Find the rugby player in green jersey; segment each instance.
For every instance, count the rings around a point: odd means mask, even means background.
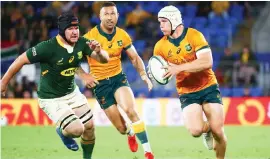
[[[93,149],[95,142],[94,125],[92,120],[93,114],[85,96],[79,91],[79,89],[74,82],[74,75],[76,74],[90,87],[94,87],[98,82],[90,75],[85,73],[80,67],[80,63],[86,55],[95,59],[101,63],[107,63],[109,59],[108,53],[102,49],[100,45],[97,41],[93,40],[90,41],[84,38],[79,36],[79,22],[77,17],[71,12],[65,12],[58,17],[58,24],[59,34],[55,37],[40,43],[29,49],[18,57],[11,65],[1,80],[1,93],[4,95],[10,80],[25,64],[40,63],[41,69],[40,81],[38,88],[38,102],[41,109],[55,122],[57,127],[56,130],[66,147],[71,150],[76,151],[80,148],[79,147],[73,138],[81,137],[81,144],[83,152],[83,159],[91,159]]]

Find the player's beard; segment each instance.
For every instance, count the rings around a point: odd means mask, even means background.
[[[78,40],[74,42],[73,42],[69,39],[66,40],[66,41],[69,45],[73,46]]]
[[[110,32],[112,32],[115,26],[115,23],[111,21],[107,21],[105,22],[106,24],[105,25],[106,29]]]
[[[68,40],[67,38],[67,42],[69,45],[73,45],[78,41],[78,37],[77,36],[77,40],[71,41],[71,36]]]

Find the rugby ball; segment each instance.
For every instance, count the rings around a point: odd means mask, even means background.
[[[158,82],[158,83],[162,85],[166,85],[169,81],[171,78],[172,77],[167,78],[163,78],[163,76],[167,70],[168,69],[162,69],[163,66],[168,66],[168,63],[162,58],[164,57],[158,56],[152,56],[149,61],[148,65],[149,76],[153,76],[151,78]]]

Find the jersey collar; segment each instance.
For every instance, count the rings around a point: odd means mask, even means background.
[[[184,28],[183,33],[182,32],[181,36],[177,37],[179,38],[173,39],[168,36],[168,38],[169,42],[170,42],[176,46],[176,47],[180,46],[180,42],[185,38],[188,28]]]
[[[74,47],[69,45],[65,45],[61,40],[60,35],[57,35],[56,38],[58,44],[62,47],[66,49],[67,49],[68,53],[72,53],[74,49]]]
[[[57,35],[56,38],[57,41],[59,45],[63,47],[64,48],[65,48],[64,45],[65,44],[61,41],[60,36],[61,35]]]
[[[106,38],[107,38],[108,41],[111,41],[116,33],[116,27],[114,27],[114,30],[112,34],[108,34],[103,31],[100,26],[101,25],[97,25],[97,28],[100,34]]]

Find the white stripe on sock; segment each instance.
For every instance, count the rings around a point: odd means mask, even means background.
[[[152,152],[151,148],[149,143],[148,142],[143,144],[142,145],[145,152]]]

